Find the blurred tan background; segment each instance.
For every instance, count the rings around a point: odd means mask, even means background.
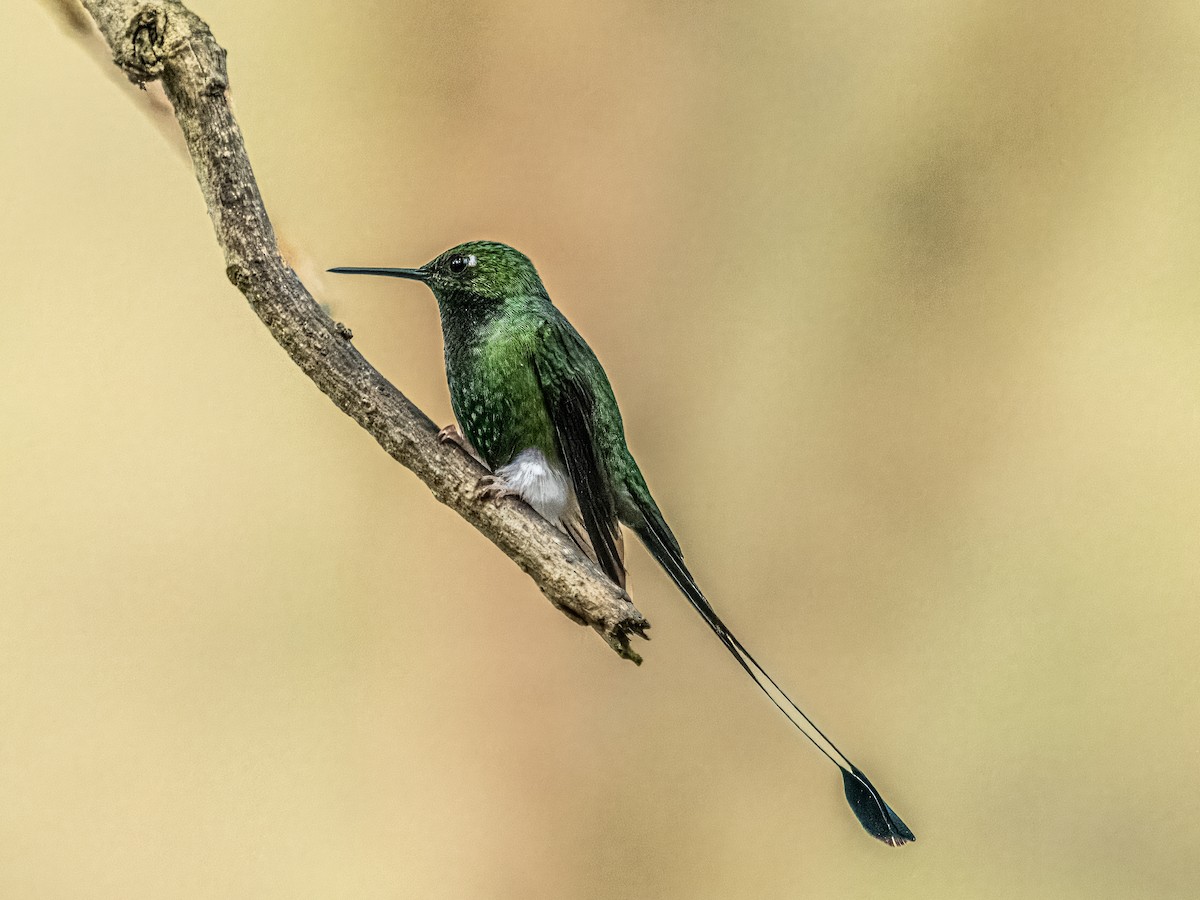
[[[755,691],[640,548],[632,553],[632,593],[655,626],[640,670],[552,610],[523,575],[334,408],[282,354],[228,282],[192,174],[131,99],[35,0],[7,4],[0,36],[0,240],[5,288],[0,355],[0,896],[7,898],[791,898],[1183,898],[1200,894],[1198,615],[1200,511],[1200,7],[1170,2],[713,3],[298,3],[195,0],[229,54],[239,117],[275,224],[313,265],[417,265],[464,238],[500,238],[532,255],[555,299],[599,352],[618,391],[634,448],[701,581],[742,638],[877,784],[920,837],[894,852],[865,837],[845,805],[837,775]],[[450,421],[434,300],[417,285],[327,278],[309,284],[383,371],[439,421]]]

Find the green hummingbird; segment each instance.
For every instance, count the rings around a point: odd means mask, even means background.
[[[841,770],[846,798],[867,833],[894,847],[916,839],[866,777],[787,696],[720,619],[686,567],[679,544],[660,511],[626,443],[620,412],[606,373],[591,348],[553,303],[529,258],[502,243],[479,241],[455,246],[419,268],[332,268],[329,272],[397,277],[424,282],[431,288],[439,307],[452,408],[462,431],[449,426],[440,437],[465,444],[493,473],[480,483],[484,497],[518,496],[572,539],[615,583],[625,586],[625,570],[621,524],[632,529],[737,662],[789,721]]]

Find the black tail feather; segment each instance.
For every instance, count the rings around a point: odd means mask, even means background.
[[[893,847],[897,847],[916,840],[915,835],[890,807],[862,772],[851,764],[851,771],[842,770],[846,798],[852,810],[866,831],[874,837]]]
[[[682,554],[671,532],[656,510],[646,510],[645,524],[636,530],[645,545],[738,663],[768,698],[813,745],[842,771],[846,798],[857,818],[868,833],[891,846],[900,846],[915,839],[914,834],[894,812],[862,772],[854,766],[786,694],[725,625],[700,590],[683,561]]]

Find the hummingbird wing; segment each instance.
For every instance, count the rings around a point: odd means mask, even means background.
[[[608,577],[621,586],[626,582],[614,484],[605,462],[605,449],[598,441],[602,399],[597,396],[597,388],[608,388],[607,379],[594,354],[574,328],[559,314],[545,322],[539,336],[539,346],[532,363],[555,434],[559,453],[567,469],[578,502],[583,523],[595,560]]]

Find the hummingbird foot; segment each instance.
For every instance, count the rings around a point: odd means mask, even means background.
[[[436,436],[439,443],[452,443],[461,446],[466,442],[465,437],[456,423],[452,423],[439,430]]]
[[[441,428],[436,436],[439,443],[456,445],[481,465],[486,465],[480,456],[464,435],[457,424],[453,423]]]
[[[479,479],[476,486],[476,498],[480,500],[499,500],[510,497],[520,497],[519,492],[511,487],[501,477],[494,475],[486,475]]]

